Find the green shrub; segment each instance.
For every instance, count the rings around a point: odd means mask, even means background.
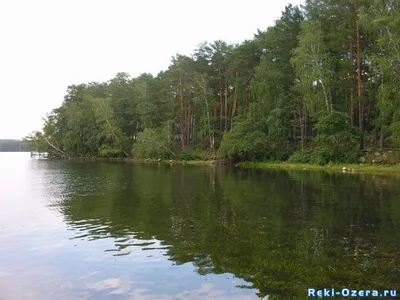
[[[310,162],[313,164],[319,165],[323,166],[328,164],[329,162],[334,161],[336,161],[335,160],[331,158],[334,157],[334,150],[329,147],[323,146],[324,145],[320,145],[314,149]]]
[[[288,162],[295,163],[310,163],[312,159],[312,156],[310,152],[308,151],[297,151],[291,155],[288,160]]]
[[[172,152],[169,148],[168,141],[168,131],[164,128],[147,128],[138,134],[136,142],[133,146],[132,153],[135,157],[140,158],[169,158],[173,156]]]
[[[246,161],[246,160],[253,161],[258,161],[267,158],[268,146],[268,140],[266,134],[259,130],[255,130],[249,121],[246,120],[235,123],[230,132],[224,134],[220,147],[218,152],[220,156],[232,158],[233,160]]]
[[[186,149],[182,150],[178,157],[177,155],[177,160],[184,160],[189,161],[194,160],[198,160],[199,158],[195,153],[193,149]]]
[[[112,158],[123,157],[123,154],[121,150],[117,149],[112,147],[107,144],[105,144],[100,147],[98,155],[102,158]]]
[[[325,115],[320,118],[318,123],[315,127],[318,133],[317,137],[315,139],[317,145],[312,154],[311,162],[320,165],[325,165],[331,162],[341,162],[356,163],[358,158],[357,147],[360,141],[360,131],[349,123],[346,114],[339,112],[332,112],[331,114]]]
[[[195,151],[194,149],[194,154],[201,160],[212,160],[213,158],[213,154],[210,150],[206,150],[196,149]]]
[[[394,121],[389,127],[389,131],[391,132],[391,137],[390,135],[389,139],[395,146],[400,146],[400,122],[398,121]]]

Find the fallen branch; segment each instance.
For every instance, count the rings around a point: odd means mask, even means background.
[[[175,157],[176,157],[176,154],[168,148],[164,146],[162,147],[169,152]]]
[[[70,157],[70,155],[69,155],[55,146],[51,143],[50,143],[46,137],[44,137],[45,141],[53,148],[59,152],[67,156],[68,157]]]

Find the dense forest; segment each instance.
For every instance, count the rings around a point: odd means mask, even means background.
[[[0,152],[24,152],[28,151],[28,150],[26,142],[18,140],[10,139],[0,139]]]
[[[169,68],[155,76],[146,73],[132,79],[127,73],[120,73],[107,82],[93,82],[69,86],[62,105],[46,116],[43,129],[26,137],[30,147],[62,156],[138,157],[171,158],[177,156],[191,158],[205,155],[227,157],[237,160],[284,160],[325,164],[331,161],[355,162],[364,147],[382,148],[400,146],[400,73],[396,71],[400,64],[400,0],[307,0],[304,6],[287,6],[275,24],[264,31],[258,30],[253,39],[237,44],[230,44],[220,40],[201,43],[190,56],[177,54],[173,57]]]

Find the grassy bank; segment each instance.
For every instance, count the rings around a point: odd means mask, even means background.
[[[390,173],[400,173],[400,164],[392,165],[382,165],[360,164],[331,164],[324,166],[309,164],[292,163],[284,162],[243,162],[237,164],[238,167],[249,168],[276,168],[283,169],[306,170],[322,170],[342,172],[355,173],[360,172],[377,173],[381,173],[385,172]],[[347,168],[344,171],[343,168]]]

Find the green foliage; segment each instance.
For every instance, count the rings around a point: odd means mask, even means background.
[[[103,146],[99,148],[99,152],[108,153],[114,156],[117,152],[121,153],[125,153],[129,152],[129,143],[128,139],[126,135],[123,131],[117,124],[114,111],[111,105],[111,99],[106,99],[101,98],[97,99],[93,99],[92,102],[94,114],[94,118],[96,123],[100,129],[97,135],[98,140],[100,141]],[[104,151],[100,149],[107,149]]]
[[[178,160],[185,160],[187,161],[198,160],[199,158],[196,154],[194,150],[186,148],[187,149],[183,149],[177,157]]]
[[[313,152],[312,162],[317,164],[324,165],[330,162],[341,162],[356,163],[358,155],[357,150],[357,145],[359,144],[360,136],[359,130],[350,124],[347,116],[343,113],[334,111],[330,114],[324,115],[320,118],[318,123],[315,127],[318,133],[317,137],[315,139],[317,146]]]
[[[391,141],[394,145],[399,146],[400,146],[400,121],[394,121],[390,126],[390,130],[392,134],[390,138]]]
[[[33,151],[47,152],[48,149],[47,144],[44,140],[43,135],[40,131],[35,131],[22,139],[27,143],[28,149],[28,150]]]
[[[324,36],[320,24],[315,22],[306,21],[301,24],[302,29],[299,36],[299,46],[293,51],[294,55],[291,61],[296,68],[299,80],[296,85],[297,88],[304,98],[304,102],[308,110],[312,115],[324,110],[329,113],[332,109],[332,103],[329,88],[335,75],[331,70],[331,62],[323,40]]]
[[[168,131],[164,129],[153,129],[147,128],[138,134],[137,140],[133,147],[132,153],[135,157],[142,158],[170,158],[173,153],[168,147]]]
[[[295,71],[290,62],[292,52],[296,47],[298,43],[298,35],[303,17],[298,8],[290,5],[286,9],[281,18],[277,21],[275,26],[270,28],[264,33],[259,32],[258,38],[265,48],[264,53],[259,64],[255,69],[255,74],[252,84],[252,90],[257,100],[250,108],[252,122],[257,123],[256,127],[267,133],[269,145],[270,158],[277,160],[284,160],[288,157],[294,147],[290,145],[290,138],[293,127],[292,121],[293,101],[292,88],[295,78]]]
[[[312,153],[308,151],[296,151],[289,157],[288,162],[293,163],[311,163],[312,159]]]
[[[105,144],[100,147],[99,150],[98,155],[99,153],[99,157],[106,158],[110,158],[123,157],[123,154],[119,149],[113,148],[109,145]]]
[[[290,138],[290,133],[292,125],[291,119],[291,114],[292,106],[289,102],[287,97],[281,95],[278,99],[275,108],[271,110],[269,116],[266,120],[266,123],[268,131],[268,137],[270,150],[272,158],[276,160],[283,160],[287,159],[291,151]]]
[[[195,149],[193,154],[201,160],[209,160],[213,159],[213,154],[209,151],[202,149]]]
[[[240,121],[235,123],[230,132],[226,133],[223,137],[218,153],[223,157],[228,157],[233,159],[242,161],[249,160],[253,160],[258,161],[269,157],[267,150],[268,140],[266,134],[261,131],[254,128],[248,120]]]

